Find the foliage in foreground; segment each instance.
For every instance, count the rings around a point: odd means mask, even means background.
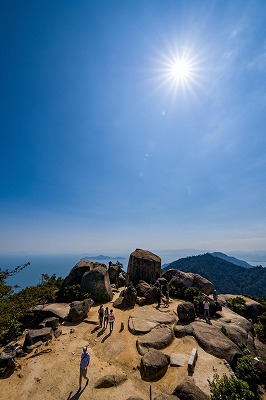
[[[235,373],[237,378],[246,382],[249,386],[250,390],[254,392],[258,391],[257,390],[257,386],[259,382],[259,374],[257,368],[254,366],[253,359],[254,358],[249,355],[242,356],[244,357],[238,359],[237,364],[235,369]]]
[[[245,381],[238,379],[234,377],[229,377],[225,374],[220,377],[215,373],[213,381],[208,381],[209,383],[211,394],[211,400],[254,400],[255,396],[253,392],[249,389],[249,385]]]
[[[15,293],[12,287],[7,284],[6,279],[10,276],[14,275],[30,264],[28,263],[17,267],[11,271],[6,270],[4,271],[0,271],[0,343],[5,344],[14,339],[21,334],[21,330],[22,326],[21,319],[28,314],[30,309],[34,308],[38,304],[42,304],[54,301],[58,289],[62,281],[61,277],[57,279],[54,273],[51,277],[46,274],[42,274],[42,283],[35,286],[27,287],[19,292]]]

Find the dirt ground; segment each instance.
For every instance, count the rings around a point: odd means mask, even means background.
[[[171,345],[162,351],[167,354],[180,353],[184,355],[185,362],[183,367],[169,367],[167,372],[161,380],[150,383],[142,380],[138,368],[141,358],[136,349],[136,340],[138,336],[132,335],[128,330],[128,318],[134,310],[124,310],[114,309],[115,317],[114,332],[109,336],[109,327],[105,332],[97,325],[83,321],[77,324],[67,324],[62,325],[63,334],[57,339],[53,339],[47,347],[44,343],[36,352],[31,353],[24,358],[18,360],[17,369],[10,378],[1,380],[1,400],[76,400],[81,399],[106,400],[125,400],[131,396],[139,396],[146,400],[150,400],[150,384],[152,391],[152,398],[162,393],[171,394],[176,386],[185,379],[193,379],[196,385],[200,387],[205,393],[209,394],[208,379],[212,379],[216,371],[220,376],[224,373],[229,374],[229,370],[223,361],[208,354],[199,347],[195,339],[191,336],[175,339]],[[82,389],[78,394],[79,367],[80,357],[83,345],[88,345],[88,350],[91,356],[91,360],[88,372],[89,383],[85,388],[85,382],[82,383]],[[105,389],[94,389],[94,383],[102,376],[115,373],[125,373],[128,378],[124,383],[116,387]],[[187,361],[194,346],[198,349],[198,359],[195,370],[192,376],[188,377],[187,366]],[[94,305],[89,312],[88,320],[96,321],[98,314],[98,305]],[[179,301],[175,300],[170,303],[170,309],[176,312],[176,308]],[[125,329],[120,332],[121,322],[123,322]],[[112,303],[105,304],[112,308]]]

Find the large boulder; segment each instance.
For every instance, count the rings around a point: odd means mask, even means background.
[[[155,397],[154,400],[180,400],[177,396],[173,395],[165,394],[167,393],[163,393],[160,395]]]
[[[101,263],[90,261],[92,260],[84,259],[86,260],[82,260],[75,265],[71,270],[62,283],[62,287],[75,285],[81,283],[82,278],[85,273],[90,271],[99,266],[106,268],[105,264],[99,264]]]
[[[82,278],[81,283],[81,288],[80,286],[81,293],[89,293],[92,298],[96,301],[104,303],[112,300],[113,296],[112,292],[108,273],[105,267],[96,267],[90,271],[85,273]]]
[[[170,269],[163,274],[163,277],[169,282],[169,286],[173,288],[183,297],[185,290],[189,287],[193,286],[197,288],[202,292],[208,295],[212,293],[214,288],[213,284],[205,278],[197,274],[192,273],[188,273],[175,269]]]
[[[32,345],[37,342],[47,342],[51,340],[53,336],[53,331],[51,327],[44,327],[46,328],[38,329],[31,329],[26,335],[23,346],[23,350],[25,350],[27,347]]]
[[[138,296],[140,297],[144,297],[144,296],[148,289],[150,289],[151,285],[144,281],[139,281],[139,282],[136,287],[137,293]]]
[[[129,260],[126,279],[126,283],[128,286],[131,282],[135,286],[142,280],[150,284],[154,284],[161,274],[161,258],[158,256],[146,250],[138,249],[131,253]]]
[[[119,284],[118,280],[120,272],[121,272],[121,265],[119,264],[111,264],[108,269],[108,272],[111,285],[112,284],[114,284],[118,286]]]
[[[74,302],[70,303],[69,318],[72,321],[78,321],[86,317],[89,311],[90,307],[90,303],[88,299],[86,299],[82,301],[72,301]]]
[[[224,359],[233,367],[239,357],[243,356],[243,354],[239,347],[231,340],[227,336],[223,334],[219,328],[212,325],[207,324],[202,321],[195,321],[191,323],[193,330],[193,335],[201,347],[208,353],[218,358]]]
[[[14,347],[10,347],[1,352],[0,355],[0,378],[7,378],[11,376],[15,370],[16,365],[15,360],[16,354],[16,350]]]
[[[136,303],[137,297],[137,292],[133,285],[131,285],[122,290],[119,296],[114,302],[113,304],[114,308],[119,308],[121,309],[130,307],[134,307]]]
[[[148,381],[156,381],[162,378],[165,374],[168,368],[169,363],[171,358],[167,355],[158,350],[152,349],[151,349],[142,357],[140,365],[140,371],[142,379]]]
[[[177,307],[177,312],[179,320],[186,322],[191,322],[195,320],[195,310],[193,304],[190,302],[181,302]]]
[[[173,395],[177,396],[181,400],[207,400],[210,398],[192,381],[188,380],[182,382],[177,386],[173,392]]]
[[[122,297],[124,297],[125,300],[128,306],[134,306],[136,303],[137,296],[137,292],[134,286],[130,285],[124,289],[121,293]]]
[[[154,328],[148,333],[138,338],[136,343],[139,354],[143,355],[151,348],[156,349],[158,350],[163,349],[170,345],[173,341],[175,337],[173,331],[169,326],[165,325],[159,325]]]
[[[146,302],[147,304],[151,304],[159,302],[158,301],[158,288],[155,286],[151,286],[145,293],[144,298],[145,296]]]

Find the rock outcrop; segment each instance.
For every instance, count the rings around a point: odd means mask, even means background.
[[[71,270],[62,283],[62,287],[75,285],[81,283],[82,278],[85,273],[90,271],[97,267],[102,267],[106,269],[106,268],[105,264],[103,264],[89,260],[82,260],[76,264]]]
[[[177,396],[181,400],[209,400],[209,398],[200,388],[195,385],[193,381],[183,381],[182,383],[177,386],[173,392],[173,395]]]
[[[38,329],[31,329],[26,335],[23,346],[23,350],[24,350],[29,346],[30,346],[36,343],[37,342],[47,342],[51,340],[52,340],[53,335],[53,331],[51,327],[44,327],[46,328]]]
[[[72,301],[74,302],[70,303],[69,318],[72,322],[78,321],[86,317],[88,313],[90,308],[90,304],[88,299],[86,299],[82,301]]]
[[[195,320],[195,310],[193,304],[190,302],[183,302],[177,306],[177,312],[179,320],[186,322],[191,322]]]
[[[113,299],[113,295],[110,284],[109,276],[106,268],[102,267],[97,267],[85,273],[82,277],[80,291],[81,289],[81,293],[89,293],[92,298],[96,301],[104,303]]]
[[[140,365],[140,371],[142,379],[148,381],[155,381],[161,379],[165,374],[168,368],[168,366],[170,361],[170,357],[167,355],[158,350],[152,349],[151,349],[142,357]]]
[[[143,355],[151,348],[159,350],[165,348],[171,344],[175,337],[173,331],[169,326],[165,325],[159,325],[151,330],[150,332],[138,338],[136,343],[139,354]]]
[[[154,284],[161,274],[161,258],[158,256],[146,250],[138,249],[131,253],[129,260],[126,279],[126,283],[128,286],[131,282],[135,286],[142,280],[150,284]]]

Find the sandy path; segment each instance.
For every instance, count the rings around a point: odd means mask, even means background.
[[[105,399],[126,400],[129,396],[138,395],[144,399],[149,399],[150,383],[142,381],[138,368],[141,358],[136,349],[136,342],[137,336],[133,336],[127,329],[127,321],[133,310],[124,311],[115,309],[115,322],[113,334],[108,336],[109,328],[105,332],[95,325],[82,322],[77,325],[62,325],[63,333],[58,339],[54,339],[48,346],[43,345],[37,354],[32,353],[22,359],[18,360],[20,366],[10,378],[1,381],[1,400],[33,400],[37,399],[52,400],[69,400],[86,399],[101,400]],[[169,355],[174,352],[184,354],[188,358],[193,347],[197,347],[199,355],[195,371],[192,378],[199,387],[209,394],[209,386],[207,380],[212,379],[215,369],[219,375],[229,371],[222,361],[204,352],[191,335],[175,340],[164,352]],[[152,393],[154,397],[162,392],[171,393],[178,383],[187,378],[187,363],[182,367],[169,367],[167,373],[160,381],[152,383]],[[90,378],[88,386],[83,390],[77,395],[79,372],[79,362],[82,348],[86,343],[89,347],[89,351],[91,355],[91,362],[88,374]],[[120,386],[107,389],[94,389],[94,384],[103,374],[124,373],[128,375],[128,380]],[[89,318],[96,320],[98,307],[94,306],[90,311]],[[175,311],[179,301],[174,300],[169,306]],[[120,333],[121,322],[124,322],[125,329]],[[111,302],[107,306],[112,307]],[[73,333],[69,332],[74,329]]]

